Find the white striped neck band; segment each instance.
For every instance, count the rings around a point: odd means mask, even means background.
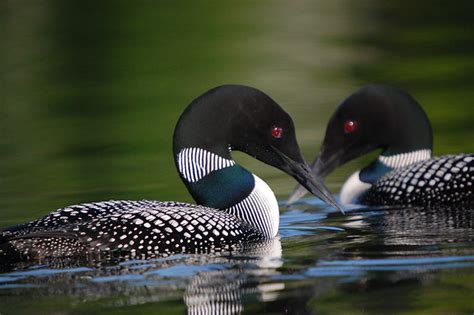
[[[212,172],[235,165],[235,161],[224,158],[214,153],[204,150],[204,149],[192,147],[193,148],[183,148],[178,154],[177,159],[179,172],[187,181],[193,183],[198,181]]]
[[[422,149],[420,150],[398,154],[391,156],[386,156],[380,155],[378,158],[379,161],[386,166],[392,168],[398,168],[402,167],[421,161],[431,158],[431,149]]]
[[[233,215],[250,224],[263,233],[265,237],[270,238],[274,237],[278,233],[279,219],[279,209],[277,200],[272,190],[264,181],[254,174],[253,174],[255,181],[255,186],[250,195],[235,205],[224,210],[224,211]]]

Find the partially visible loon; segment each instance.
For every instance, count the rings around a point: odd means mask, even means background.
[[[415,99],[400,89],[386,85],[367,85],[357,91],[342,102],[330,119],[319,156],[312,164],[314,176],[325,177],[340,165],[379,148],[382,152],[376,159],[364,168],[352,174],[342,187],[340,195],[341,203],[376,205],[416,205],[420,206],[439,205],[474,205],[474,154],[461,154],[432,157],[433,142],[431,124],[425,112]],[[298,186],[288,200],[290,204],[306,194],[304,187]]]
[[[314,194],[331,205],[340,208],[322,182],[313,176],[309,165],[304,161],[297,143],[292,119],[275,101],[259,90],[249,87],[237,85],[224,85],[210,90],[194,100],[185,110],[177,123],[173,139],[173,148],[175,163],[180,176],[188,190],[199,205],[176,202],[112,200],[70,206],[54,211],[42,218],[28,223],[8,228],[0,232],[0,261],[16,262],[97,254],[132,257],[179,253],[202,253],[236,249],[250,243],[271,239],[277,235],[279,223],[279,209],[275,195],[264,181],[236,163],[230,155],[233,150],[242,151],[263,162],[282,170],[292,176]]]

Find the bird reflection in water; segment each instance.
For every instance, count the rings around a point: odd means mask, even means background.
[[[0,283],[7,283],[14,290],[9,292],[14,294],[37,287],[32,295],[45,296],[80,296],[83,302],[99,301],[109,307],[138,305],[160,301],[169,301],[181,306],[183,298],[189,314],[239,314],[244,308],[245,296],[251,295],[262,301],[272,301],[278,297],[278,292],[284,288],[284,283],[276,283],[269,278],[279,274],[277,270],[282,264],[282,249],[280,239],[276,237],[268,241],[256,244],[241,251],[218,254],[188,255],[177,255],[164,258],[153,258],[145,260],[126,260],[121,262],[91,261],[86,262],[70,261],[52,261],[47,265],[33,266],[21,271],[14,271],[0,275]]]

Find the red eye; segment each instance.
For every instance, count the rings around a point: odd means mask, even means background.
[[[356,131],[358,127],[357,122],[349,120],[344,123],[344,132],[348,134]]]
[[[283,134],[283,129],[280,127],[275,127],[277,126],[273,127],[272,128],[271,133],[274,138],[281,138]]]

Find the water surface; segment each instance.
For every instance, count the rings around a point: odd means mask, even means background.
[[[375,1],[248,1],[161,3],[142,1],[133,5],[127,2],[4,1],[0,3],[0,99],[0,227],[5,227],[41,216],[54,209],[75,203],[114,199],[192,200],[176,174],[171,151],[171,134],[180,113],[194,98],[209,88],[229,82],[254,86],[268,93],[289,112],[295,121],[299,143],[306,157],[312,160],[323,137],[325,125],[336,105],[361,85],[373,82],[391,83],[409,91],[422,104],[432,121],[436,155],[474,151],[473,109],[474,87],[474,9],[471,1],[458,1],[455,6],[431,1],[400,1],[392,4]],[[280,238],[253,252],[213,256],[179,255],[166,258],[98,265],[42,265],[0,274],[0,314],[158,313],[163,314],[222,310],[227,313],[352,314],[408,313],[413,314],[471,314],[474,310],[474,284],[473,209],[350,208],[345,217],[311,197],[288,209],[283,202],[296,183],[285,174],[237,152],[236,159],[269,183],[281,201]],[[372,157],[366,157],[343,166],[327,179],[328,185],[336,194],[345,178]]]

